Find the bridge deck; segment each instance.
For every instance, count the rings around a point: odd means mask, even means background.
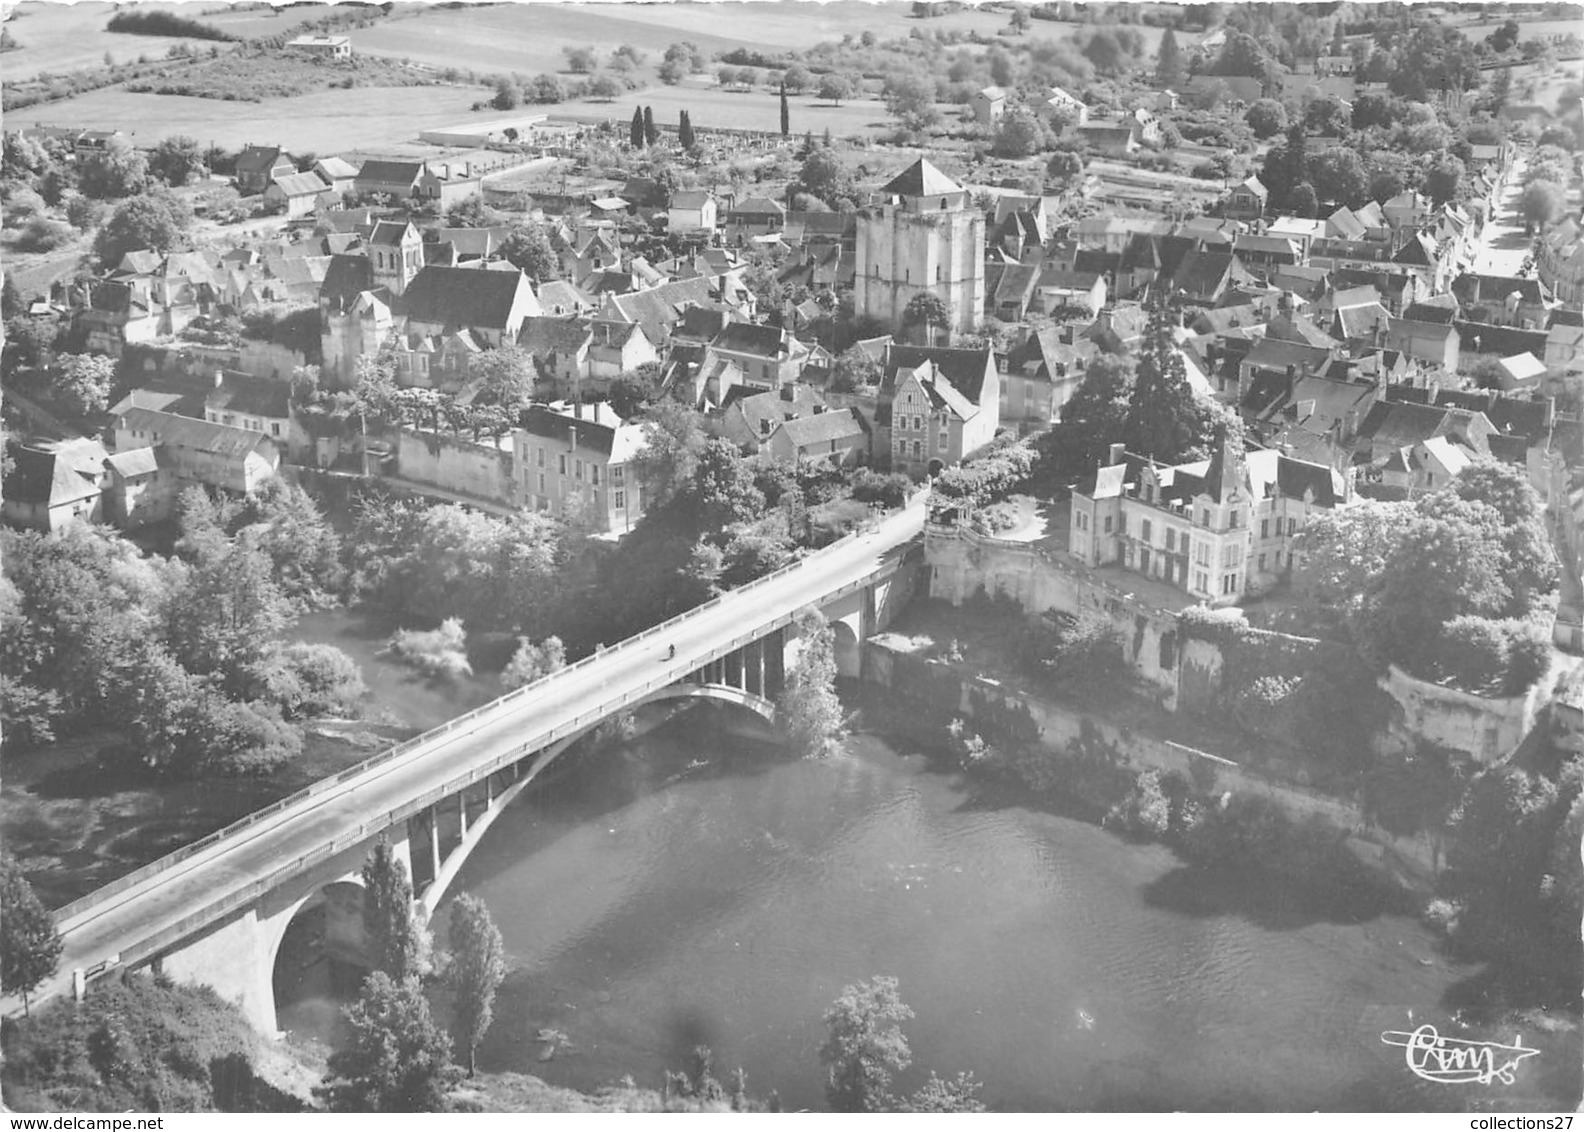
[[[787,568],[524,688],[405,745],[394,754],[320,783],[285,804],[226,831],[196,851],[172,855],[59,910],[65,946],[57,975],[36,990],[34,1002],[70,991],[73,968],[92,969],[117,956],[124,965],[141,962],[237,908],[246,906],[274,883],[369,837],[485,775],[589,726],[630,703],[792,620],[800,610],[861,586],[894,567],[901,549],[922,530],[925,499],[921,495],[902,511]],[[21,1008],[17,999],[3,1002],[5,1013]]]

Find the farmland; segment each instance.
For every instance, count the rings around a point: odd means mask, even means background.
[[[98,90],[75,98],[29,108],[7,115],[8,126],[54,125],[123,130],[135,145],[152,145],[161,137],[183,133],[233,149],[251,142],[273,142],[295,152],[340,152],[356,146],[370,148],[411,140],[422,129],[463,119],[484,93],[479,87],[443,87],[373,88],[326,91],[262,103],[228,102],[204,98],[132,93],[117,89]]]
[[[635,107],[652,107],[657,122],[676,124],[680,110],[688,109],[696,128],[708,127],[775,131],[779,130],[779,100],[776,94],[763,90],[736,92],[715,87],[688,85],[673,87],[659,86],[638,92],[630,92],[610,102],[586,100],[539,108],[556,117],[596,123],[610,119],[624,123],[630,120]],[[789,98],[791,129],[797,136],[809,131],[819,134],[828,128],[835,137],[874,136],[895,131],[896,124],[879,101],[873,98],[843,102],[839,107],[807,96]]]
[[[18,5],[13,18],[6,23],[20,48],[3,56],[4,75],[7,83],[28,79],[43,72],[58,73],[102,66],[107,52],[118,62],[132,61],[142,55],[156,59],[164,56],[176,44],[200,44],[205,50],[214,45],[211,41],[114,33],[103,30],[115,9],[111,4],[87,2],[72,5],[34,2]],[[147,9],[165,10],[192,17],[190,5],[150,3]]]

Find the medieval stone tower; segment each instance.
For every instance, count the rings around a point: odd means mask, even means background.
[[[881,189],[885,203],[862,211],[858,217],[855,282],[855,314],[878,319],[914,340],[924,341],[925,326],[903,326],[907,304],[919,293],[933,293],[942,301],[948,314],[946,326],[932,327],[937,336],[944,330],[967,333],[975,330],[983,317],[985,294],[984,263],[985,221],[966,191],[922,157]]]

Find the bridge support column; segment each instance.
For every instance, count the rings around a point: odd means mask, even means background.
[[[468,831],[468,792],[466,788],[458,794],[458,801],[460,836],[465,839]]]

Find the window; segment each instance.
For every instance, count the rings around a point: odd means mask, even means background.
[[[1241,521],[1241,511],[1234,509],[1229,516],[1229,527],[1232,529],[1239,529]]]
[[[1260,534],[1260,539],[1267,539],[1269,536],[1269,519],[1261,519]]]
[[[1222,566],[1233,566],[1238,564],[1242,561],[1241,554],[1241,547],[1236,544],[1227,545],[1222,548]]]
[[[1278,569],[1282,568],[1283,560],[1283,553],[1280,549],[1275,552],[1275,564]]]
[[[590,463],[590,479],[592,484],[597,485],[600,483],[600,469],[598,465]]]
[[[541,446],[536,449],[536,465],[542,469],[545,465],[545,459],[546,453],[544,448]]]
[[[1211,564],[1211,548],[1209,543],[1205,541],[1199,541],[1194,544],[1193,560],[1197,565],[1208,566]]]
[[[1109,515],[1105,517],[1104,524],[1104,532],[1109,535],[1113,532],[1113,517]]]
[[[1167,528],[1165,534],[1165,548],[1169,551],[1175,550],[1176,546],[1176,532],[1174,528]]]
[[[896,439],[896,452],[898,457],[902,457],[905,456],[906,446],[906,441],[902,439]]]
[[[943,452],[949,449],[950,445],[950,435],[949,430],[943,429],[939,434],[938,438],[939,442],[938,447]]]
[[[624,484],[624,465],[617,464],[611,467],[610,472],[610,478],[612,483],[619,486]]]
[[[568,471],[568,456],[564,453],[558,455],[558,466],[559,474],[563,476],[567,475]]]
[[[1202,526],[1209,527],[1211,522],[1210,513],[1209,508],[1201,509],[1201,519],[1200,521]]]
[[[626,505],[625,502],[625,492],[622,490],[616,490],[614,493],[614,507],[618,510],[624,510]]]
[[[1296,531],[1296,518],[1287,518],[1287,529],[1286,533],[1290,537],[1294,535]]]
[[[1258,568],[1261,573],[1265,572],[1267,568],[1267,555],[1261,553],[1258,557]]]
[[[574,464],[574,479],[580,482],[584,480],[584,461],[577,459]]]
[[[1142,519],[1141,530],[1141,538],[1143,542],[1147,543],[1151,542],[1152,528],[1151,520],[1147,519]]]
[[[271,422],[271,434],[277,437],[281,435],[279,422]]]
[[[546,477],[544,473],[539,473],[538,478],[538,493],[541,497],[545,496],[547,492],[546,483]]]
[[[1237,574],[1228,574],[1223,576],[1222,583],[1222,595],[1230,595],[1236,593],[1236,588]]]
[[[922,442],[915,440],[913,443],[913,457],[916,459],[922,458]]]

